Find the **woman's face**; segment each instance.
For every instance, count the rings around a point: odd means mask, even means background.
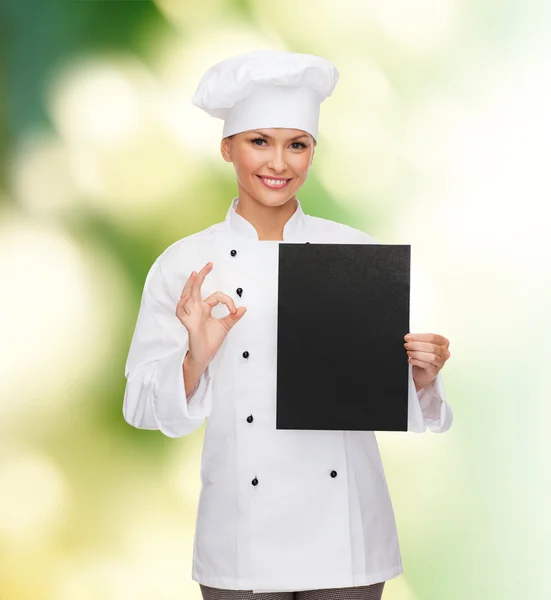
[[[311,135],[299,129],[270,128],[250,130],[223,139],[221,143],[221,153],[225,160],[233,163],[237,178],[240,198],[246,194],[264,205],[271,206],[284,204],[295,195],[306,179],[308,171],[313,159],[315,142]]]

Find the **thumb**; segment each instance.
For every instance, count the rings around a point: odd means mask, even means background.
[[[220,320],[228,329],[228,330],[232,328],[243,316],[247,310],[245,306],[241,306],[237,308],[236,313],[231,313],[225,317],[221,318]]]

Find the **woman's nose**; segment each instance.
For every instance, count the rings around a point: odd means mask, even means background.
[[[272,155],[271,159],[268,163],[268,167],[269,167],[273,170],[278,173],[285,171],[286,167],[286,163],[282,151],[277,151]]]

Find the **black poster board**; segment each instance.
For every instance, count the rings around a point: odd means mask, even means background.
[[[408,411],[408,364],[404,336],[409,332],[410,316],[410,276],[411,246],[380,244],[301,244],[287,243],[279,245],[277,368],[277,402],[276,429],[321,430],[407,431]]]

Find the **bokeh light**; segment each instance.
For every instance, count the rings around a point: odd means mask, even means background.
[[[202,598],[191,571],[204,427],[182,439],[168,439],[158,432],[132,429],[123,419],[124,367],[146,275],[155,258],[173,242],[222,220],[237,190],[232,166],[219,155],[222,124],[190,103],[204,70],[230,56],[262,48],[318,54],[334,61],[341,75],[336,90],[321,106],[319,140],[309,178],[299,195],[305,212],[356,226],[384,244],[411,244],[411,331],[439,333],[449,338],[452,357],[443,372],[446,395],[454,411],[455,423],[445,435],[377,432],[399,530],[405,574],[386,583],[384,600],[550,598],[551,588],[543,576],[550,554],[548,441],[547,335],[551,328],[551,247],[548,241],[551,140],[551,4],[533,0],[504,3],[439,0],[320,0],[249,2],[239,0],[38,3],[29,11],[17,0],[5,0],[0,17],[6,24],[6,121],[0,141],[5,168],[0,174],[0,592],[1,600],[169,600]]]

